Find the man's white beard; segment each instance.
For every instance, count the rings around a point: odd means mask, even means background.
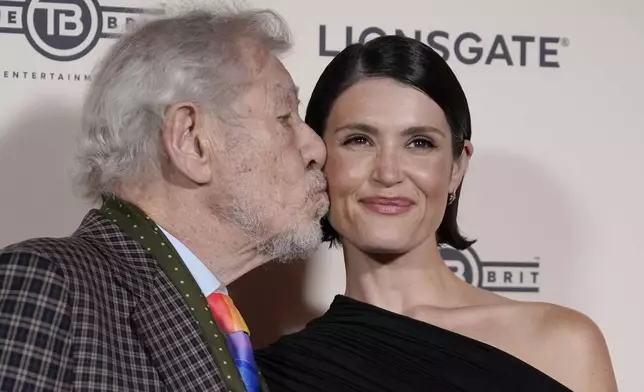
[[[235,227],[241,231],[258,250],[258,252],[278,261],[285,262],[307,258],[317,249],[322,240],[323,234],[320,220],[328,211],[328,204],[321,205],[313,218],[305,218],[303,214],[297,214],[293,216],[293,222],[276,233],[272,233],[269,227],[265,223],[270,218],[265,206],[254,205],[249,196],[250,190],[246,189],[236,193],[231,204],[224,213],[224,218]],[[310,172],[311,191],[307,203],[313,203],[324,177],[319,173]]]
[[[319,220],[307,222],[301,222],[287,229],[265,241],[261,246],[261,252],[269,256],[270,258],[280,262],[287,262],[307,258],[317,249],[321,242],[322,238],[322,228]]]

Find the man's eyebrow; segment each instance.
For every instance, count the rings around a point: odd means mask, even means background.
[[[299,87],[294,85],[289,86],[285,86],[281,84],[276,84],[271,87],[273,91],[280,103],[284,103],[286,104],[290,103],[291,97],[294,99],[296,104],[300,102],[298,97],[299,93]]]
[[[293,85],[293,91],[296,101],[296,105],[297,103],[298,107],[301,102],[300,98],[299,97],[299,86],[295,85],[294,87]]]

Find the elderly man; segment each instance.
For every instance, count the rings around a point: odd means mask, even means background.
[[[256,367],[245,325],[226,293],[225,286],[252,269],[274,259],[302,258],[314,250],[322,239],[319,220],[327,211],[326,185],[321,170],[325,157],[324,143],[299,117],[296,90],[288,72],[276,57],[290,46],[286,25],[271,11],[248,11],[219,14],[201,11],[157,20],[139,28],[115,44],[97,70],[86,100],[80,159],[87,194],[103,201],[101,208],[88,213],[75,233],[65,238],[34,239],[9,246],[0,253],[0,390],[58,391],[67,390],[116,391],[266,391]]]

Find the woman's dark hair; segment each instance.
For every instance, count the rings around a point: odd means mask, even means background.
[[[307,108],[305,122],[321,136],[323,136],[327,119],[335,102],[342,93],[357,82],[369,78],[389,78],[422,91],[442,108],[452,132],[453,157],[459,158],[464,148],[464,141],[471,139],[471,121],[467,99],[458,80],[443,58],[428,46],[415,39],[399,36],[385,36],[371,40],[364,44],[354,44],[347,47],[328,64],[315,86]],[[457,223],[457,214],[461,185],[459,184],[453,202],[447,206],[443,219],[437,231],[437,241],[439,245],[445,244],[461,250],[467,248],[475,242],[464,238],[460,233]],[[324,241],[330,241],[333,245],[339,237],[325,216],[322,221],[324,232]]]

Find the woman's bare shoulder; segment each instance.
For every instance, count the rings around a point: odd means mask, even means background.
[[[430,307],[417,309],[411,316],[494,346],[524,361],[574,391],[597,392],[616,392],[617,388],[608,348],[601,330],[593,320],[581,312],[563,306],[542,302],[517,301],[494,293],[477,290],[471,292],[469,305],[442,312]]]
[[[522,316],[522,320],[529,320],[532,324],[530,329],[534,334],[534,339],[530,339],[532,343],[535,354],[534,360],[542,364],[547,369],[547,373],[574,391],[618,391],[606,341],[602,332],[595,322],[588,316],[576,310],[555,304],[540,302],[523,302],[515,301],[511,306],[519,308],[516,314]]]

